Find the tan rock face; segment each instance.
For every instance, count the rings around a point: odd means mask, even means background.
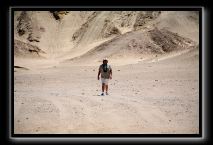
[[[18,40],[14,40],[14,54],[16,57],[20,57],[35,58],[42,58],[42,56],[40,55],[45,54],[45,52],[41,50],[41,49],[36,46],[26,43],[23,42]]]
[[[64,15],[66,15],[70,12],[66,11],[50,11],[53,15],[56,20],[61,20],[62,19]]]
[[[199,26],[198,23],[198,13],[194,12],[189,12],[143,11],[45,11],[41,12],[37,11],[21,11],[23,12],[16,12],[14,26],[15,39],[37,47],[46,52],[46,58],[60,58],[60,60],[73,60],[76,58],[81,58],[85,56],[89,56],[92,51],[95,55],[97,51],[101,50],[103,52],[97,56],[99,60],[103,57],[111,57],[118,58],[119,56],[123,56],[127,54],[133,54],[133,56],[129,55],[129,57],[135,58],[134,55],[138,55],[139,58],[144,56],[139,56],[149,54],[154,55],[167,53],[186,49],[190,46],[197,45],[198,31]],[[114,50],[109,52],[112,47]]]
[[[141,29],[142,25],[143,26],[148,22],[157,18],[161,13],[160,11],[143,11],[138,13],[134,26],[134,29],[137,30]]]

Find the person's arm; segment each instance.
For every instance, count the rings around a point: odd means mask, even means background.
[[[100,78],[100,69],[98,72],[98,81]]]
[[[112,69],[110,67],[110,79],[112,79]]]
[[[99,77],[101,72],[100,68],[101,70],[101,67],[100,67],[99,66],[98,77],[97,76],[98,80],[101,78]]]

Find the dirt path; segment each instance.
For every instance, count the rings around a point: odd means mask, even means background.
[[[159,62],[151,63],[143,63],[120,66],[113,66],[113,78],[110,82],[110,96],[100,96],[101,91],[100,82],[96,79],[98,66],[74,66],[63,64],[50,67],[42,67],[31,70],[26,70],[16,69],[14,81],[15,87],[15,114],[14,119],[15,133],[198,133],[199,129],[199,98],[198,61],[195,55],[196,53],[192,52],[193,55],[182,55],[175,58],[166,59]]]

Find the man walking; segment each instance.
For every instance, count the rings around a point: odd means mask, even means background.
[[[104,96],[104,91],[106,91],[106,95],[109,95],[108,90],[108,83],[109,79],[112,79],[112,70],[110,65],[108,65],[108,61],[105,57],[105,59],[103,59],[103,63],[104,64],[100,65],[98,73],[98,81],[100,78],[100,74],[101,74],[102,90],[102,94],[100,95]]]

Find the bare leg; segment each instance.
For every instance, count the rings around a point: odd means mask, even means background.
[[[102,83],[102,92],[104,92],[105,85],[106,84]]]
[[[108,94],[108,85],[106,85],[106,91]]]

